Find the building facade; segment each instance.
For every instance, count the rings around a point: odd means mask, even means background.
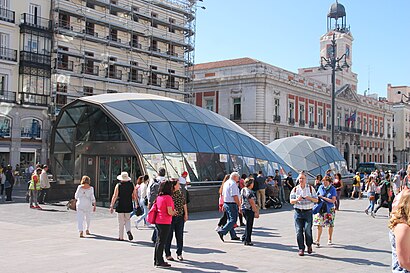
[[[331,71],[315,67],[299,69],[299,73],[294,73],[251,58],[238,59],[207,63],[195,65],[194,70],[195,101],[196,105],[207,108],[233,120],[250,133],[266,144],[276,139],[296,135],[304,135],[318,137],[330,142],[331,134]],[[343,155],[349,168],[355,169],[358,162],[374,161],[379,162],[393,162],[393,113],[390,105],[371,97],[357,94],[357,75],[351,71],[352,63],[351,56],[353,39],[349,29],[345,25],[345,18],[344,7],[335,2],[328,15],[328,32],[321,37],[321,57],[327,58],[333,53],[329,51],[331,40],[334,34],[337,45],[336,54],[346,54],[346,60],[348,67],[336,72],[335,113],[335,145]],[[343,20],[341,25],[334,17]]]
[[[0,5],[0,160],[2,164],[19,164],[26,165],[31,162],[46,162],[47,158],[50,122],[49,115],[51,67],[51,49],[52,25],[49,19],[50,9],[50,1],[45,0],[29,1],[21,1],[1,0]]]

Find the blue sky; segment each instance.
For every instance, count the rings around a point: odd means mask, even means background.
[[[198,9],[196,27],[196,41],[195,62],[199,63],[243,57],[250,57],[295,72],[302,67],[318,66],[319,62],[319,39],[326,31],[327,14],[333,0],[205,0],[197,5],[205,6],[206,10]],[[353,61],[352,70],[359,75],[358,93],[363,94],[367,87],[370,80],[370,93],[377,93],[381,96],[386,96],[387,84],[398,85],[410,85],[410,17],[408,13],[410,9],[410,0],[342,0],[338,2],[345,6],[347,17],[347,23],[350,27],[354,39],[352,51]]]

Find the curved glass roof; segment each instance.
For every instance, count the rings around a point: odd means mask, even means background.
[[[284,173],[290,171],[290,167],[271,150],[235,123],[211,111],[196,106],[172,99],[154,95],[134,93],[116,93],[99,95],[80,98],[62,109],[62,115],[57,124],[57,129],[64,120],[64,113],[72,111],[82,104],[93,105],[101,109],[122,128],[124,133],[131,143],[143,156],[147,168],[157,169],[155,162],[164,162],[171,165],[166,169],[174,168],[176,173],[180,173],[180,169],[174,166],[176,161],[189,161],[202,162],[208,165],[208,173],[217,174],[220,170],[213,170],[214,166],[209,163],[222,164],[229,161],[229,168],[223,168],[229,171],[233,170],[243,173],[254,173],[261,169],[266,174],[274,174],[274,169],[279,169]],[[197,175],[197,179],[222,179],[218,175]],[[75,119],[71,113],[71,119]]]
[[[305,136],[296,136],[276,140],[267,145],[271,149],[287,163],[291,167],[300,171],[304,170],[312,175],[325,174],[326,170],[331,169],[336,173],[339,172],[343,175],[347,173],[346,163],[345,160],[336,147],[321,139]]]

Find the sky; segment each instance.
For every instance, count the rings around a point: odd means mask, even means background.
[[[197,6],[205,6],[205,10],[197,8],[195,63],[200,63],[246,57],[253,58],[296,73],[298,68],[315,66],[319,66],[320,37],[327,32],[327,13],[334,0],[205,0]],[[338,2],[345,6],[347,22],[354,39],[351,51],[353,64],[352,71],[358,74],[358,93],[362,94],[369,88],[368,94],[375,93],[382,97],[386,97],[387,84],[398,85],[410,85],[410,17],[408,13],[410,9],[410,0],[342,0]]]

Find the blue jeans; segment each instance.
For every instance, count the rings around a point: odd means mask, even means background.
[[[254,217],[255,215],[253,211],[251,210],[242,210],[243,214],[246,220],[246,226],[245,231],[242,237],[242,241],[247,242],[251,242],[251,238],[254,221]]]
[[[282,203],[285,203],[286,202],[284,188],[282,184],[280,187],[279,185],[279,198]]]
[[[171,256],[171,250],[170,250],[173,237],[173,233],[175,232],[176,241],[177,245],[177,249],[176,253],[178,256],[182,255],[183,243],[184,222],[184,217],[182,216],[173,216],[170,230],[165,246],[165,255],[167,256]]]
[[[370,203],[366,210],[367,212],[370,208],[370,212],[373,212],[374,210],[376,199],[372,200],[371,201],[369,197],[369,201]],[[371,193],[373,192],[369,193],[369,196],[375,196],[375,193]]]
[[[305,242],[306,240],[306,244],[309,248],[311,246],[313,242],[312,231],[312,225],[313,219],[312,210],[303,210],[295,209],[294,219],[295,221],[295,226],[297,237],[297,241],[299,250],[304,250],[305,248]]]
[[[236,203],[224,203],[224,209],[226,212],[228,217],[228,221],[223,227],[221,231],[219,231],[222,235],[226,235],[229,231],[231,238],[231,239],[237,237],[236,233],[234,229],[234,226],[237,221],[238,215],[238,207]]]
[[[137,224],[141,222],[143,219],[144,221],[144,223],[147,224],[146,217],[147,219],[148,210],[147,206],[144,203],[144,199],[140,199],[139,201],[139,205],[143,210],[143,215],[141,215],[141,216],[136,222]]]

